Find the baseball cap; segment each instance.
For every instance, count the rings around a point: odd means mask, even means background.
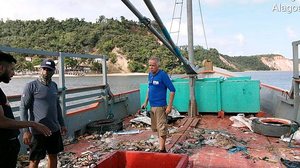
[[[40,67],[44,68],[48,68],[54,71],[55,69],[55,64],[53,60],[49,59],[44,59],[46,60],[43,60]]]

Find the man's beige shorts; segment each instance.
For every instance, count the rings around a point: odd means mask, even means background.
[[[167,116],[165,112],[166,108],[167,107],[151,107],[150,115],[151,117],[151,125],[152,131],[157,132],[159,137],[167,135]]]

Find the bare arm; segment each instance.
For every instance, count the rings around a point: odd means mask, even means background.
[[[36,123],[35,122],[27,121],[17,121],[13,119],[8,118],[4,116],[4,112],[2,106],[0,106],[0,128],[11,129],[17,129],[29,127],[35,127],[36,125]]]
[[[166,112],[168,114],[171,112],[173,104],[173,101],[175,96],[175,92],[170,92],[169,101],[169,103],[167,107]]]
[[[16,129],[32,127],[36,129],[40,132],[46,136],[50,136],[51,134],[51,132],[49,128],[42,124],[31,121],[19,121],[5,117],[4,112],[2,105],[0,105],[0,128],[9,129]]]

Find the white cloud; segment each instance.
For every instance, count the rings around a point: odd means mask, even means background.
[[[295,30],[291,27],[287,27],[286,30],[287,34],[289,38],[293,39],[297,38],[297,34]]]
[[[245,44],[245,37],[242,33],[238,33],[238,34],[233,37],[237,40],[237,43],[242,46]]]
[[[80,19],[83,18],[88,21],[96,21],[99,15],[103,15],[109,18],[119,18],[120,16],[124,16],[128,19],[133,20],[138,20],[136,16],[119,0],[118,2],[110,0],[50,0],[10,0],[1,3],[0,8],[0,18],[13,20],[17,19],[26,20],[32,20],[41,19],[43,20],[49,17],[53,17],[59,20],[63,20],[67,18],[72,18],[76,17]],[[169,16],[171,19],[171,12],[169,11],[168,4],[169,2],[157,0],[152,0],[153,5],[157,8],[158,11],[165,11],[169,12]],[[143,1],[139,0],[131,0],[132,4],[133,4],[139,9],[142,14],[147,16],[151,16],[146,7]],[[165,12],[161,12],[160,15],[166,14]]]

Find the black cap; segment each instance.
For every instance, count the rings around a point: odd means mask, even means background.
[[[44,59],[46,60],[42,60],[44,61],[42,62],[40,67],[44,68],[48,68],[54,71],[55,69],[55,64],[53,60],[49,59]]]

